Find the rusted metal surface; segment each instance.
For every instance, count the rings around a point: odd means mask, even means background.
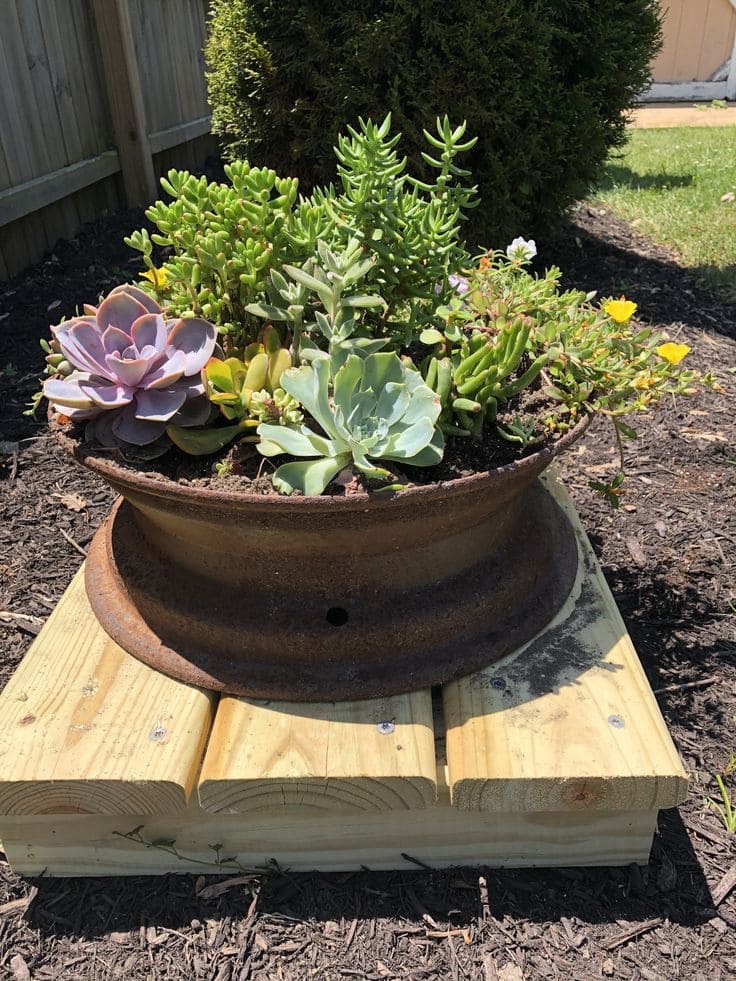
[[[582,433],[583,425],[550,447],[509,467],[447,483],[408,489],[393,496],[290,498],[224,493],[151,479],[98,457],[81,459],[125,496],[95,538],[87,560],[86,586],[93,609],[107,632],[130,653],[168,674],[198,686],[264,698],[305,701],[371,698],[422,688],[472,672],[517,648],[546,625],[568,596],[577,569],[577,547],[567,520],[536,479],[552,458]]]

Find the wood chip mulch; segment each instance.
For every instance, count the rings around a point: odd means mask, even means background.
[[[735,414],[736,308],[702,290],[671,254],[596,206],[583,205],[541,259],[561,265],[570,284],[637,300],[640,317],[692,346],[694,366],[714,369],[725,391],[680,399],[638,424],[640,439],[627,445],[629,478],[622,508],[615,514],[590,493],[586,483],[616,473],[616,455],[608,426],[598,425],[561,465],[691,779],[690,800],[678,811],[662,812],[650,862],[646,868],[494,871],[483,868],[392,873],[295,874],[283,869],[210,887],[221,880],[193,876],[119,879],[20,879],[0,860],[0,979],[93,979],[245,981],[249,979],[472,979],[508,981],[537,978],[726,981],[736,974],[736,840],[702,798],[718,795],[714,778],[736,748],[736,437]],[[137,261],[122,244],[121,236],[142,222],[139,213],[123,213],[89,227],[73,242],[59,244],[50,258],[0,290],[0,685],[6,681],[68,584],[113,495],[91,475],[70,465],[39,425],[19,415],[34,388],[41,357],[36,341],[61,314],[72,315],[77,303],[137,274]]]

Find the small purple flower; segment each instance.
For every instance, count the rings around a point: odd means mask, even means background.
[[[52,327],[52,332],[64,355],[75,370],[64,378],[51,378],[44,383],[44,393],[55,410],[76,421],[93,420],[90,433],[106,446],[125,444],[147,446],[162,437],[168,423],[186,426],[205,423],[211,407],[204,394],[201,371],[213,353],[216,342],[216,328],[198,317],[166,321],[157,303],[140,288],[128,285],[115,288],[97,308],[85,307],[86,315]]]
[[[463,296],[469,291],[469,285],[468,281],[465,277],[455,274],[450,274],[448,278],[448,282],[455,290],[459,296]]]

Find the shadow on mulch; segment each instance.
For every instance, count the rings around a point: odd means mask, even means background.
[[[566,918],[589,924],[609,924],[619,921],[664,920],[690,927],[705,923],[715,915],[709,889],[678,811],[663,811],[651,865],[592,870],[571,868],[500,871],[480,867],[418,872],[292,873],[282,870],[258,874],[260,885],[258,912],[263,917],[321,922],[394,918],[426,928],[428,917],[449,926],[466,926],[477,920],[515,918],[534,923],[559,922]],[[95,938],[138,931],[142,924],[155,923],[158,929],[189,929],[194,919],[242,916],[244,896],[252,894],[252,886],[241,883],[213,900],[198,898],[191,875],[160,877],[30,880],[38,891],[26,915],[29,925],[39,929],[42,936]],[[478,886],[479,875],[484,878],[488,897]]]
[[[549,244],[536,261],[539,266],[549,265],[549,253],[563,271],[563,282],[566,287],[597,291],[598,297],[625,295],[636,300],[639,306],[638,317],[645,321],[677,327],[685,325],[699,331],[704,329],[736,340],[736,297],[713,293],[701,284],[715,270],[708,266],[683,269],[672,251],[651,241],[606,209],[582,204],[574,211],[571,222]]]

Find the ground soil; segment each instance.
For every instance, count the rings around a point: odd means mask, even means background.
[[[586,483],[615,474],[618,462],[609,429],[599,424],[564,459],[562,468],[693,783],[684,807],[662,813],[650,863],[646,868],[495,871],[484,869],[319,875],[276,871],[206,899],[195,877],[77,880],[19,879],[0,861],[0,979],[145,979],[448,978],[518,981],[524,978],[733,979],[736,954],[736,835],[727,833],[716,813],[703,807],[703,796],[717,794],[714,778],[736,747],[736,587],[734,583],[736,446],[733,403],[736,359],[736,308],[703,291],[673,256],[600,209],[582,205],[556,243],[543,248],[542,260],[561,264],[569,283],[607,295],[627,294],[639,303],[639,315],[692,347],[695,366],[713,368],[726,391],[677,400],[641,422],[639,441],[627,444],[628,488],[620,510],[614,513],[588,490]],[[63,314],[138,271],[120,237],[141,222],[140,215],[128,212],[96,224],[0,292],[0,684],[7,679],[68,584],[113,497],[103,484],[80,468],[72,467],[41,425],[19,415],[35,386],[40,354],[36,340]]]

